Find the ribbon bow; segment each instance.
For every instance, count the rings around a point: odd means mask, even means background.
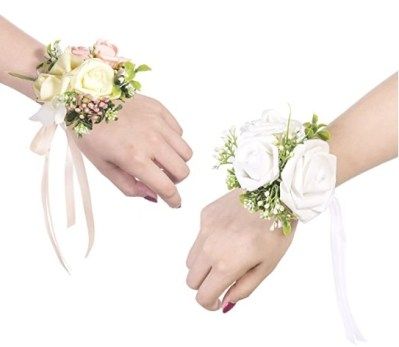
[[[42,177],[41,188],[42,202],[46,227],[51,242],[59,260],[69,274],[69,269],[61,252],[54,229],[51,212],[49,194],[49,157],[52,141],[59,125],[65,130],[67,140],[67,144],[65,170],[65,191],[67,222],[67,228],[75,224],[75,206],[73,176],[73,170],[75,169],[81,193],[88,232],[88,245],[86,258],[89,254],[94,242],[94,222],[89,185],[83,159],[81,153],[70,134],[66,130],[64,120],[66,110],[64,104],[55,105],[51,103],[45,103],[36,114],[31,117],[30,120],[42,122],[42,126],[37,133],[31,143],[30,149],[35,153],[45,157]]]

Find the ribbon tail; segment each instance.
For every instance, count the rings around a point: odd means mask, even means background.
[[[86,254],[86,258],[88,256],[91,250],[94,243],[95,232],[93,212],[92,210],[91,197],[87,176],[83,159],[80,151],[77,147],[75,143],[70,134],[66,130],[67,139],[71,154],[73,163],[73,165],[75,168],[80,188],[83,205],[86,218],[86,222],[88,231],[88,246]]]
[[[49,183],[48,179],[49,173],[48,174],[49,168],[49,157],[50,156],[46,155],[44,164],[42,180],[41,188],[43,209],[44,213],[44,217],[47,231],[51,242],[58,258],[60,262],[67,272],[70,273],[59,247],[54,230],[53,222],[52,220],[50,204],[49,195]]]
[[[65,193],[66,207],[67,223],[67,227],[74,225],[76,220],[75,211],[74,185],[73,178],[73,162],[69,146],[68,144],[66,155],[65,170]]]
[[[347,296],[345,266],[345,237],[342,219],[341,209],[338,200],[334,197],[333,197],[330,204],[331,224],[331,249],[333,268],[337,299],[339,309],[346,333],[347,339],[353,343],[364,341],[366,341],[359,329],[352,314]]]

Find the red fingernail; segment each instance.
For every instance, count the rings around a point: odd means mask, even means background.
[[[230,311],[236,304],[231,302],[228,302],[224,304],[223,307],[223,313],[226,313]]]
[[[157,203],[157,198],[154,198],[150,196],[145,196],[144,198],[149,201],[156,203]]]

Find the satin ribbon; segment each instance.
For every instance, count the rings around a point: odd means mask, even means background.
[[[30,120],[39,121],[43,124],[32,141],[30,148],[34,153],[45,157],[42,177],[41,190],[43,208],[46,228],[51,242],[58,258],[63,267],[69,272],[69,269],[60,249],[56,236],[53,223],[49,195],[49,160],[52,141],[59,125],[65,130],[67,142],[65,169],[65,191],[67,222],[67,228],[75,224],[75,205],[73,175],[74,170],[75,170],[79,185],[84,209],[88,233],[88,245],[86,258],[89,254],[94,242],[94,222],[90,192],[87,176],[83,159],[81,153],[70,134],[66,130],[63,120],[65,115],[65,109],[62,105],[58,107],[48,103],[43,105],[39,111]]]
[[[331,251],[334,277],[336,292],[338,306],[345,330],[347,339],[353,343],[356,343],[365,340],[358,327],[352,314],[347,296],[346,284],[345,261],[345,248],[346,242],[343,225],[341,209],[338,201],[334,196],[329,205],[331,220]]]

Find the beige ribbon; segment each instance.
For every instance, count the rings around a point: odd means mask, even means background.
[[[75,204],[74,195],[73,172],[75,170],[80,188],[88,232],[88,245],[86,258],[89,254],[94,242],[94,222],[90,192],[87,176],[83,159],[80,151],[71,135],[65,129],[67,140],[67,150],[65,168],[65,192],[67,220],[67,226],[69,227],[75,223]],[[52,244],[59,260],[69,274],[69,269],[66,263],[59,246],[54,229],[49,198],[49,157],[53,138],[58,125],[55,122],[50,124],[44,124],[35,136],[31,144],[30,149],[34,152],[45,157],[42,178],[41,191],[43,208],[46,228]]]

